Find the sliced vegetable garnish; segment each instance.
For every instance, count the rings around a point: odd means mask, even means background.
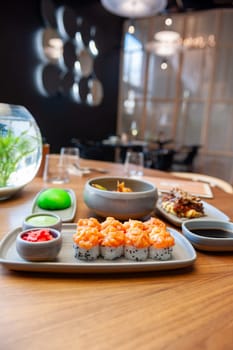
[[[98,184],[92,184],[92,186],[98,189],[103,190],[107,190],[107,188],[105,188],[105,187]]]

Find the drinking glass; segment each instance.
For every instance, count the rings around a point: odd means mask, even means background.
[[[67,169],[69,174],[72,175],[79,175],[80,173],[80,155],[79,148],[75,147],[62,147],[60,151],[61,160],[64,166],[66,166]]]
[[[62,162],[62,160],[59,154],[47,154],[45,160],[45,165],[43,175],[43,180],[46,182],[57,184],[61,184],[69,182],[69,175],[68,171],[66,167]]]
[[[133,177],[139,177],[143,176],[144,162],[144,156],[143,152],[141,152],[127,151],[124,166],[124,172],[126,176]]]

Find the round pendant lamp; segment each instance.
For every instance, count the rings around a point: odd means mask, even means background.
[[[173,55],[180,50],[181,46],[181,40],[180,35],[178,32],[172,31],[160,31],[155,34],[154,37],[155,40],[148,42],[145,46],[146,50],[155,54],[162,57],[167,57]]]
[[[114,14],[120,16],[130,18],[138,18],[149,17],[154,15],[162,11],[166,8],[167,4],[167,0],[101,0],[101,3],[105,9]]]

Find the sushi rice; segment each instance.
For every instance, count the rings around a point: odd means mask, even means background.
[[[75,255],[75,258],[82,260],[91,261],[96,260],[98,257],[100,252],[99,247],[98,245],[91,248],[90,249],[82,248],[79,246],[74,244]]]
[[[117,247],[100,246],[100,254],[104,259],[109,260],[113,260],[118,258],[122,256],[123,254],[123,247],[122,245]]]
[[[124,249],[124,255],[126,259],[130,260],[139,261],[143,261],[147,260],[148,256],[148,249],[147,247],[143,248],[136,248],[135,246],[127,245],[126,245]]]
[[[163,248],[155,248],[154,246],[150,246],[149,251],[149,258],[157,260],[163,260],[163,261],[171,259],[173,250],[173,247]]]

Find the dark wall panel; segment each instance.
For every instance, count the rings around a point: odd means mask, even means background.
[[[9,1],[1,5],[0,18],[0,40],[1,44],[0,61],[0,75],[1,79],[0,90],[0,102],[24,105],[34,116],[41,130],[42,135],[51,145],[51,151],[59,151],[61,146],[68,145],[73,137],[85,140],[99,140],[115,133],[116,127],[118,91],[119,63],[122,28],[122,19],[109,13],[103,8],[98,0],[72,1],[54,1],[54,7],[65,6],[73,9],[77,16],[83,16],[83,33],[86,41],[91,24],[96,26],[96,42],[100,53],[95,62],[95,71],[98,78],[103,83],[104,97],[100,106],[92,107],[74,102],[70,97],[59,94],[51,97],[46,97],[41,94],[35,84],[35,72],[41,61],[35,46],[35,36],[37,31],[45,26],[41,11],[41,3],[37,0]]]

